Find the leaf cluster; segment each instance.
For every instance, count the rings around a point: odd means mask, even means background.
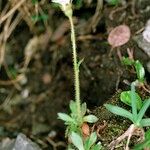
[[[81,127],[84,122],[90,123],[94,123],[98,121],[98,118],[96,116],[92,115],[86,115],[87,109],[86,103],[83,103],[81,106],[81,116],[82,120],[80,121],[79,121],[77,113],[77,109],[76,102],[72,101],[70,101],[70,105],[69,106],[71,111],[70,115],[69,115],[65,113],[58,113],[58,118],[64,121],[67,126],[66,132],[66,136],[70,138],[72,144],[68,145],[70,146],[69,150],[75,150],[73,149],[72,149],[72,145],[78,149],[79,150],[100,150],[100,144],[95,144],[96,140],[97,140],[97,136],[95,132],[90,135],[90,136],[85,139],[87,140],[84,140],[83,136],[82,138],[82,134]]]
[[[131,112],[121,107],[112,105],[110,104],[105,104],[105,107],[111,112],[117,115],[127,118],[131,121],[137,126],[139,127],[143,127],[150,126],[150,118],[143,118],[147,109],[149,108],[150,104],[150,98],[145,100],[144,99],[143,103],[140,97],[135,91],[135,85],[134,81],[131,85],[131,91],[129,91],[122,93],[121,97],[122,101],[129,105],[131,105],[132,110]]]
[[[74,132],[72,132],[70,137],[72,142],[74,146],[75,147],[79,150],[100,150],[101,148],[102,147],[100,142],[99,142],[96,144],[95,144],[97,140],[97,136],[95,132],[91,133],[91,135],[84,140],[82,138],[80,135]],[[70,148],[69,150],[75,150],[71,148]]]
[[[66,134],[69,135],[73,132],[81,133],[81,125],[85,122],[90,123],[94,123],[98,121],[98,118],[94,115],[85,115],[87,110],[86,102],[85,104],[84,102],[81,106],[81,116],[82,120],[81,121],[78,119],[76,102],[72,101],[70,101],[70,105],[69,106],[71,111],[70,115],[69,115],[65,113],[58,113],[58,118],[64,121],[65,123],[66,126],[67,124],[67,130]]]
[[[136,61],[127,57],[123,57],[122,59],[122,63],[128,66],[134,66],[137,76],[137,80],[141,83],[144,83],[145,79],[145,70],[142,64],[139,60],[136,60]]]

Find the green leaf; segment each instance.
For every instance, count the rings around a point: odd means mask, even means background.
[[[34,22],[41,21],[41,20],[44,21],[48,19],[48,15],[43,13],[44,14],[38,15],[34,15],[33,14],[32,19]]]
[[[106,0],[106,2],[110,5],[117,5],[119,2],[119,0]]]
[[[75,7],[79,9],[80,8],[83,6],[83,0],[78,0],[74,1],[75,3]]]
[[[147,119],[142,119],[140,123],[141,126],[144,127],[150,126],[150,118],[145,118]]]
[[[93,123],[97,122],[98,120],[98,118],[94,115],[87,115],[89,116],[85,116],[83,119],[84,122]]]
[[[123,57],[122,60],[121,60],[124,65],[126,65],[130,66],[134,64],[134,60],[127,57]]]
[[[150,139],[150,129],[146,131],[145,135],[145,139]]]
[[[77,133],[73,132],[72,132],[70,137],[74,146],[77,148],[79,149],[77,150],[84,150],[83,142],[82,139]]]
[[[86,139],[85,144],[85,150],[89,150],[95,142],[96,142],[97,138],[96,132],[93,132],[90,136],[90,137]]]
[[[80,60],[77,65],[78,67],[78,72],[80,67],[80,66],[84,60],[84,58]]]
[[[137,121],[138,124],[142,119],[146,111],[150,105],[150,99],[147,100],[145,100],[143,104],[143,106],[140,110],[138,114]]]
[[[76,102],[71,100],[69,105],[70,109],[73,114],[76,114],[77,112]]]
[[[150,140],[148,139],[145,140],[141,143],[137,145],[132,149],[135,150],[144,150],[145,147],[145,149],[146,150],[146,148],[150,148]]]
[[[127,118],[132,121],[133,121],[133,119],[132,114],[128,111],[120,107],[109,104],[106,104],[104,105],[106,108],[107,109],[111,112],[117,115]]]
[[[69,148],[66,150],[74,150],[76,149]]]
[[[130,106],[131,106],[131,91],[123,91],[120,96],[121,101],[126,104]],[[137,109],[140,110],[142,106],[142,101],[139,95],[137,95],[139,94],[135,92],[136,101],[137,105]]]
[[[81,106],[82,117],[83,116],[85,115],[87,110],[87,106],[86,103],[83,103]]]
[[[139,61],[138,59],[137,62],[136,60],[134,64],[136,71],[138,80],[141,82],[144,82],[145,72],[145,70],[143,66]]]
[[[12,77],[10,78],[15,79],[17,76],[17,69],[13,67],[9,67],[8,70],[8,74]]]
[[[32,0],[32,4],[34,4],[38,3],[38,0]]]
[[[58,118],[66,122],[73,122],[74,124],[74,119],[73,119],[68,115],[64,113],[58,113]]]
[[[97,144],[93,146],[91,150],[101,150],[102,148],[102,146],[100,142],[97,143]]]

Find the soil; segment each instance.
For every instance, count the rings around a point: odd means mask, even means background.
[[[56,146],[60,141],[64,142],[64,131],[65,127],[62,121],[57,119],[57,112],[68,112],[68,105],[70,100],[74,98],[73,72],[72,67],[72,58],[70,36],[69,27],[64,29],[62,24],[68,24],[67,20],[60,10],[56,10],[53,6],[49,6],[51,10],[49,13],[49,18],[48,22],[51,30],[48,38],[48,42],[39,47],[32,57],[29,64],[24,73],[24,77],[18,82],[8,82],[12,79],[15,79],[21,73],[21,69],[25,60],[24,55],[24,50],[29,40],[36,35],[47,34],[48,30],[44,29],[44,25],[42,23],[36,24],[37,31],[34,34],[29,28],[25,21],[22,21],[16,28],[7,43],[7,47],[5,63],[1,68],[0,73],[0,139],[3,139],[7,137],[15,138],[17,134],[21,132],[25,134],[40,145],[43,150],[53,149],[53,145],[49,139],[55,142]],[[120,135],[129,127],[130,123],[128,121],[110,114],[103,106],[104,103],[111,103],[115,100],[120,105],[118,101],[118,93],[122,90],[126,90],[130,88],[124,81],[132,82],[136,77],[136,75],[132,68],[125,67],[119,60],[116,49],[114,49],[110,55],[110,47],[107,41],[109,31],[114,27],[121,24],[125,24],[130,27],[132,34],[130,41],[120,48],[122,55],[127,57],[127,48],[134,50],[134,58],[140,60],[145,66],[149,59],[147,55],[139,48],[133,39],[137,31],[144,27],[146,22],[149,18],[150,12],[145,10],[150,4],[148,0],[142,1],[140,5],[132,3],[134,0],[130,1],[126,1],[126,4],[121,4],[117,6],[110,6],[105,3],[101,16],[100,20],[96,26],[95,31],[91,30],[90,23],[95,11],[97,3],[93,1],[91,5],[83,5],[79,8],[75,8],[74,14],[75,18],[78,53],[79,59],[85,58],[80,68],[81,100],[86,102],[89,109],[98,116],[100,121],[99,124],[103,124],[104,119],[107,123],[107,125],[100,135],[100,139],[105,147],[114,139]],[[149,85],[150,77],[148,71],[146,69],[146,79]],[[57,149],[64,149],[61,146]],[[124,149],[121,145],[119,149]],[[56,34],[59,30],[59,35]],[[148,93],[145,94],[149,97]]]

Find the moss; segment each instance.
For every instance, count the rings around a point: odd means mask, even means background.
[[[100,142],[101,140],[103,147],[104,145],[104,149],[109,149],[107,148],[111,141],[112,141],[122,134],[127,130],[131,123],[127,120],[119,116],[117,116],[109,112],[104,106],[99,106],[101,107],[98,107],[93,111],[95,115],[99,118],[99,120],[98,124],[103,124],[101,123],[105,120],[107,124],[107,125],[104,129],[100,134]],[[115,93],[115,94],[111,99],[107,101],[107,103],[112,104],[118,105],[122,107],[126,107],[126,106],[122,104],[119,100],[119,95],[120,97],[121,90],[120,90]],[[122,146],[125,144],[121,143],[122,144],[118,145],[117,150],[122,150],[123,148]],[[125,141],[126,140],[122,141],[125,142]]]

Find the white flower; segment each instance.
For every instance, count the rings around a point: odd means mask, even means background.
[[[67,17],[71,17],[72,15],[72,0],[52,0],[52,2],[60,4],[60,7],[61,9]]]
[[[72,1],[73,0],[52,0],[52,2],[57,3],[63,6],[70,4]]]

